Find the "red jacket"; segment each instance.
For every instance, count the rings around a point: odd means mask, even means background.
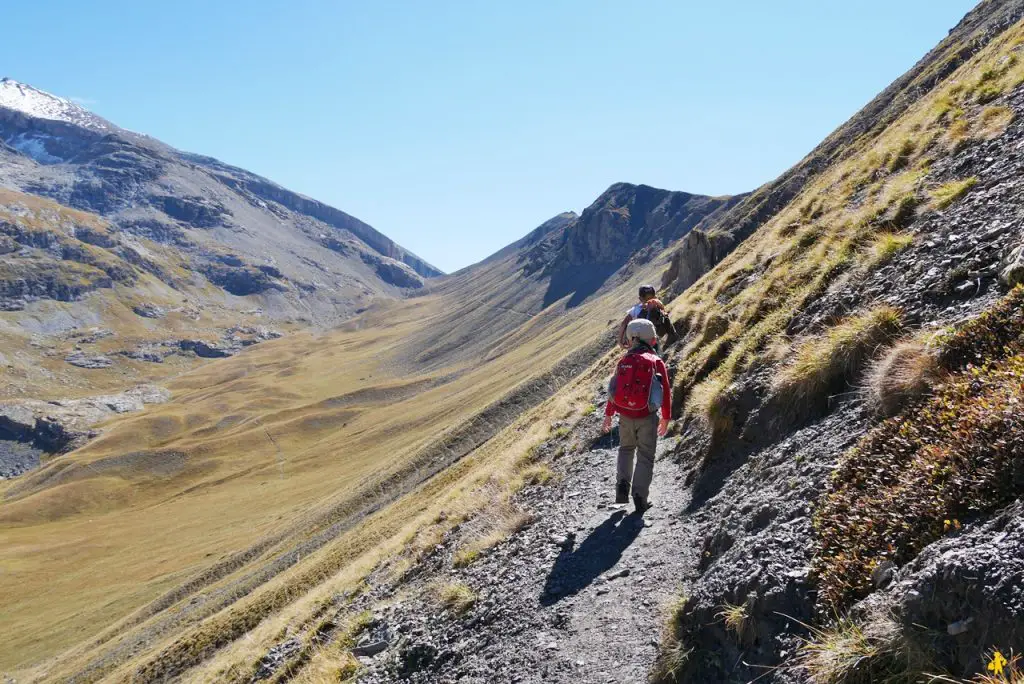
[[[641,349],[634,348],[627,353],[635,353],[640,350],[655,356],[655,368],[656,378],[659,377],[662,391],[662,400],[660,409],[661,417],[666,420],[671,420],[671,389],[669,383],[667,368],[663,360],[655,355],[652,349],[644,344]],[[627,410],[618,407],[613,403],[614,393],[614,375],[609,390],[609,398],[605,410],[605,416],[613,416],[616,412],[626,417],[637,419],[646,417],[651,414],[646,412]]]

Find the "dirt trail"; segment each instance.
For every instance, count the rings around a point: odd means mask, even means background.
[[[529,487],[519,495],[519,505],[538,516],[536,522],[493,549],[483,558],[463,570],[450,567],[450,549],[439,549],[436,566],[421,574],[416,583],[463,582],[477,594],[476,604],[462,618],[440,609],[412,587],[414,598],[396,600],[391,607],[375,610],[374,639],[386,638],[390,648],[374,657],[361,659],[366,667],[359,682],[572,682],[644,682],[656,656],[661,624],[667,605],[678,595],[680,579],[693,576],[699,547],[685,513],[689,495],[683,468],[665,455],[675,447],[675,439],[661,440],[651,495],[655,507],[642,517],[613,503],[616,446],[606,437],[601,448],[566,455],[554,463],[563,479],[555,485]]]

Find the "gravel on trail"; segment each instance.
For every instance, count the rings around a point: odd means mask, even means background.
[[[392,640],[389,649],[373,657],[361,658],[366,668],[360,682],[644,682],[656,656],[663,615],[677,593],[680,579],[696,565],[698,544],[683,514],[689,501],[682,467],[665,456],[677,440],[661,440],[651,493],[654,507],[641,517],[628,505],[614,505],[616,448],[601,448],[566,456],[555,464],[564,478],[555,486],[534,486],[522,491],[519,504],[537,516],[535,522],[465,569],[445,569],[443,580],[467,584],[478,597],[472,609],[460,618],[420,598],[394,604],[375,614],[377,623],[386,624]]]

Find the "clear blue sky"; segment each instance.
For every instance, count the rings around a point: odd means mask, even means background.
[[[5,3],[0,73],[84,103],[123,127],[153,135],[175,146],[244,167],[357,216],[446,271],[482,259],[564,209],[581,210],[614,181],[626,181],[707,194],[748,191],[784,171],[932,47],[975,3],[970,0],[758,0],[722,2],[557,0],[477,1],[182,0],[168,1],[43,0]]]

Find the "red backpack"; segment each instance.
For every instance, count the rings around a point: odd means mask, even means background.
[[[652,386],[655,381],[657,356],[653,352],[641,351],[630,351],[618,363],[614,383],[613,405],[626,417],[640,418],[649,415]]]

